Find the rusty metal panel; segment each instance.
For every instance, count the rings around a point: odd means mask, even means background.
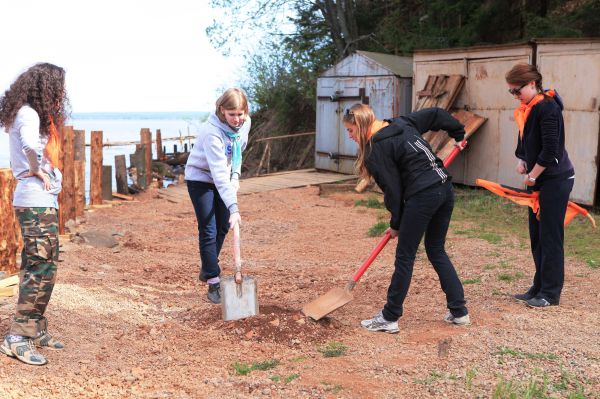
[[[355,52],[341,61],[323,73],[320,77],[355,77],[381,75],[392,75],[391,72],[376,62]]]
[[[338,153],[338,139],[337,112],[337,103],[326,100],[317,99],[316,114],[316,136],[315,147],[316,151],[315,160],[315,168],[320,169],[338,172],[338,164],[328,156],[319,154],[320,153]],[[323,97],[333,95],[337,89],[338,81],[334,78],[323,78],[317,80],[317,97]]]
[[[537,63],[544,78],[544,85],[556,89],[562,98],[565,106],[563,113],[565,123],[566,141],[567,150],[574,165],[576,174],[575,183],[571,196],[572,200],[588,205],[593,205],[596,196],[598,177],[598,162],[600,123],[600,40],[566,40],[541,42],[538,46]]]

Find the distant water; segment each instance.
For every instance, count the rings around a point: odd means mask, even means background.
[[[162,139],[183,136],[195,136],[201,123],[207,119],[209,113],[205,112],[138,112],[134,113],[112,112],[101,112],[97,113],[73,113],[67,124],[78,130],[85,130],[86,143],[90,144],[90,131],[103,131],[103,142],[140,141],[140,132],[143,127],[151,130],[153,140],[155,139],[156,129],[160,129]],[[129,167],[129,154],[135,153],[135,145],[124,145],[113,147],[104,147],[103,156],[103,165],[113,165],[113,190],[116,190],[116,183],[114,179],[114,156],[119,155],[126,155],[126,162]],[[9,157],[8,136],[0,129],[0,168],[10,167]],[[180,152],[183,148],[183,144],[190,141],[165,141],[162,146],[166,146],[167,152],[172,152],[174,143]],[[86,147],[86,193],[89,188],[89,147]],[[156,148],[153,144],[153,157],[156,157]]]

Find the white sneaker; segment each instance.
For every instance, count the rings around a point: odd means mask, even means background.
[[[445,322],[457,325],[467,325],[471,324],[470,322],[470,318],[468,314],[464,316],[460,317],[456,317],[452,315],[450,311],[448,311],[445,316],[444,319]]]
[[[366,329],[370,331],[381,331],[389,333],[399,333],[398,325],[397,321],[389,321],[384,318],[381,311],[378,314],[371,319],[361,321],[361,326]]]

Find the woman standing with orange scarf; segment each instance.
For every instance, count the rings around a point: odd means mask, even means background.
[[[19,76],[6,92],[0,98],[0,126],[4,127],[10,136],[10,162],[17,184],[14,194],[13,205],[20,224],[24,243],[21,267],[17,308],[8,333],[0,345],[0,352],[28,364],[41,365],[48,363],[45,357],[36,348],[62,349],[64,345],[49,334],[45,312],[55,285],[59,245],[58,240],[58,195],[61,190],[62,175],[58,168],[60,147],[60,140],[57,128],[64,123],[68,103],[65,92],[65,70],[59,67],[45,62],[33,66]]]
[[[536,270],[532,285],[526,293],[513,295],[517,300],[524,301],[530,306],[537,308],[558,305],[564,282],[564,227],[563,223],[570,194],[574,184],[574,169],[565,147],[565,131],[562,113],[563,103],[554,90],[544,91],[542,87],[542,76],[534,65],[524,64],[516,64],[505,76],[511,94],[520,101],[520,106],[513,112],[519,129],[517,148],[515,154],[518,159],[516,171],[523,176],[523,182],[528,188],[539,192],[540,210],[538,216],[529,208],[529,228],[532,252]]]

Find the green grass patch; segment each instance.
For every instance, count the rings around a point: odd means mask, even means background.
[[[280,377],[279,375],[273,375],[269,377],[270,380],[274,382],[279,382],[281,378]]]
[[[303,355],[299,356],[298,356],[291,359],[292,362],[304,362],[302,361],[306,360],[306,356],[301,356]]]
[[[347,353],[348,347],[344,344],[340,342],[330,342],[323,347],[318,348],[318,351],[323,354],[324,357],[337,357],[345,355]]]
[[[467,230],[456,223],[469,223],[478,225],[479,235],[485,234],[488,239],[495,240],[500,237],[517,237],[524,248],[529,248],[528,221],[528,212],[527,207],[517,205],[507,200],[480,188],[461,186],[456,186],[455,191],[456,200],[452,221],[452,226],[457,226],[453,232],[460,231],[470,231],[475,234],[474,230]],[[594,230],[588,220],[582,217],[576,217],[565,229],[565,254],[583,261],[593,270],[600,270],[600,230]],[[600,220],[600,215],[597,210],[591,210],[591,214],[596,220]],[[487,236],[488,233],[494,234],[498,237],[491,235]]]
[[[268,370],[274,368],[279,364],[278,360],[273,359],[261,362],[255,362],[248,364],[244,363],[236,362],[232,365],[233,370],[236,375],[246,375],[250,374],[253,370]]]
[[[479,278],[475,278],[473,279],[467,279],[463,281],[463,285],[476,284],[480,283],[481,281],[481,279]]]
[[[430,385],[444,377],[443,374],[435,370],[432,370],[428,376],[422,379],[416,379],[413,381],[417,384],[428,385]]]
[[[294,380],[300,377],[300,375],[296,373],[295,373],[288,376],[284,379],[285,384],[288,384]]]
[[[497,268],[497,265],[491,264],[487,264],[483,266],[484,270],[493,270]]]
[[[467,390],[471,390],[472,389],[473,381],[477,374],[477,373],[476,369],[472,368],[469,369],[465,371],[465,386]]]
[[[372,237],[381,236],[386,231],[389,226],[388,222],[387,222],[382,221],[378,222],[370,228],[368,232],[368,236]]]
[[[523,359],[548,360],[556,360],[559,358],[555,354],[549,353],[536,353],[526,352],[506,347],[500,347],[496,355],[503,356],[510,356]]]
[[[501,281],[511,282],[517,280],[522,279],[525,275],[521,272],[517,272],[513,274],[507,273],[502,273],[498,275],[498,280]]]
[[[385,207],[384,203],[380,202],[376,197],[370,197],[366,200],[356,200],[355,202],[355,206],[363,206],[369,208],[380,209],[384,209]]]

